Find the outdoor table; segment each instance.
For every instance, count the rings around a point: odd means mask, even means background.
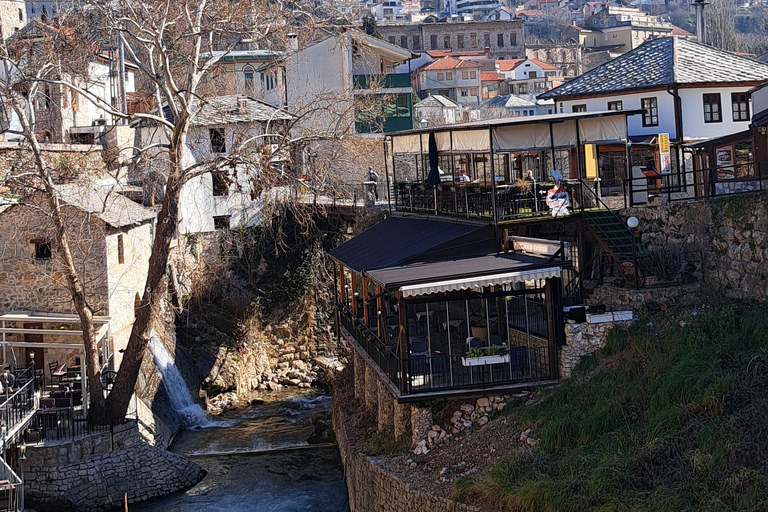
[[[453,320],[441,322],[444,329],[447,329],[449,325],[452,327],[457,328],[461,325],[464,320],[460,319],[455,319]]]

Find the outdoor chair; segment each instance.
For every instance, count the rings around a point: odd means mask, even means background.
[[[55,377],[60,383],[60,380],[67,375],[67,369],[66,364],[59,365],[57,360],[53,362],[48,364],[51,377],[51,382],[52,384]]]
[[[482,348],[482,341],[480,338],[476,337],[468,337],[466,340],[467,351],[468,350],[472,348]]]
[[[411,346],[411,355],[423,355],[428,353],[428,345],[426,341],[412,341]]]
[[[497,335],[491,335],[489,341],[490,346],[494,346],[501,347],[503,343],[502,340],[501,336]]]

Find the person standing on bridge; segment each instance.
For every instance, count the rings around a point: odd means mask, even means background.
[[[364,178],[368,187],[368,191],[372,191],[376,200],[379,200],[378,194],[377,187],[379,176],[372,168],[372,166],[369,166]]]

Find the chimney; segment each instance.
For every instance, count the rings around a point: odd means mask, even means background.
[[[704,7],[709,4],[703,0],[693,0],[692,4],[696,10],[696,34],[698,42],[706,45],[706,30],[704,14]]]
[[[491,47],[487,46],[484,49],[486,58],[490,60],[491,59],[490,48]]]
[[[287,34],[286,49],[288,51],[298,51],[298,35],[294,33]]]

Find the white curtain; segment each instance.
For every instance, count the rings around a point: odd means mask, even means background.
[[[517,151],[543,149],[549,149],[551,146],[551,141],[549,127],[549,123],[534,123],[536,124],[514,125],[494,128],[494,150],[499,152],[504,151]]]
[[[610,143],[625,142],[627,139],[627,131],[626,116],[620,115],[582,119],[578,121],[580,129],[581,142],[584,144],[599,143]]]

